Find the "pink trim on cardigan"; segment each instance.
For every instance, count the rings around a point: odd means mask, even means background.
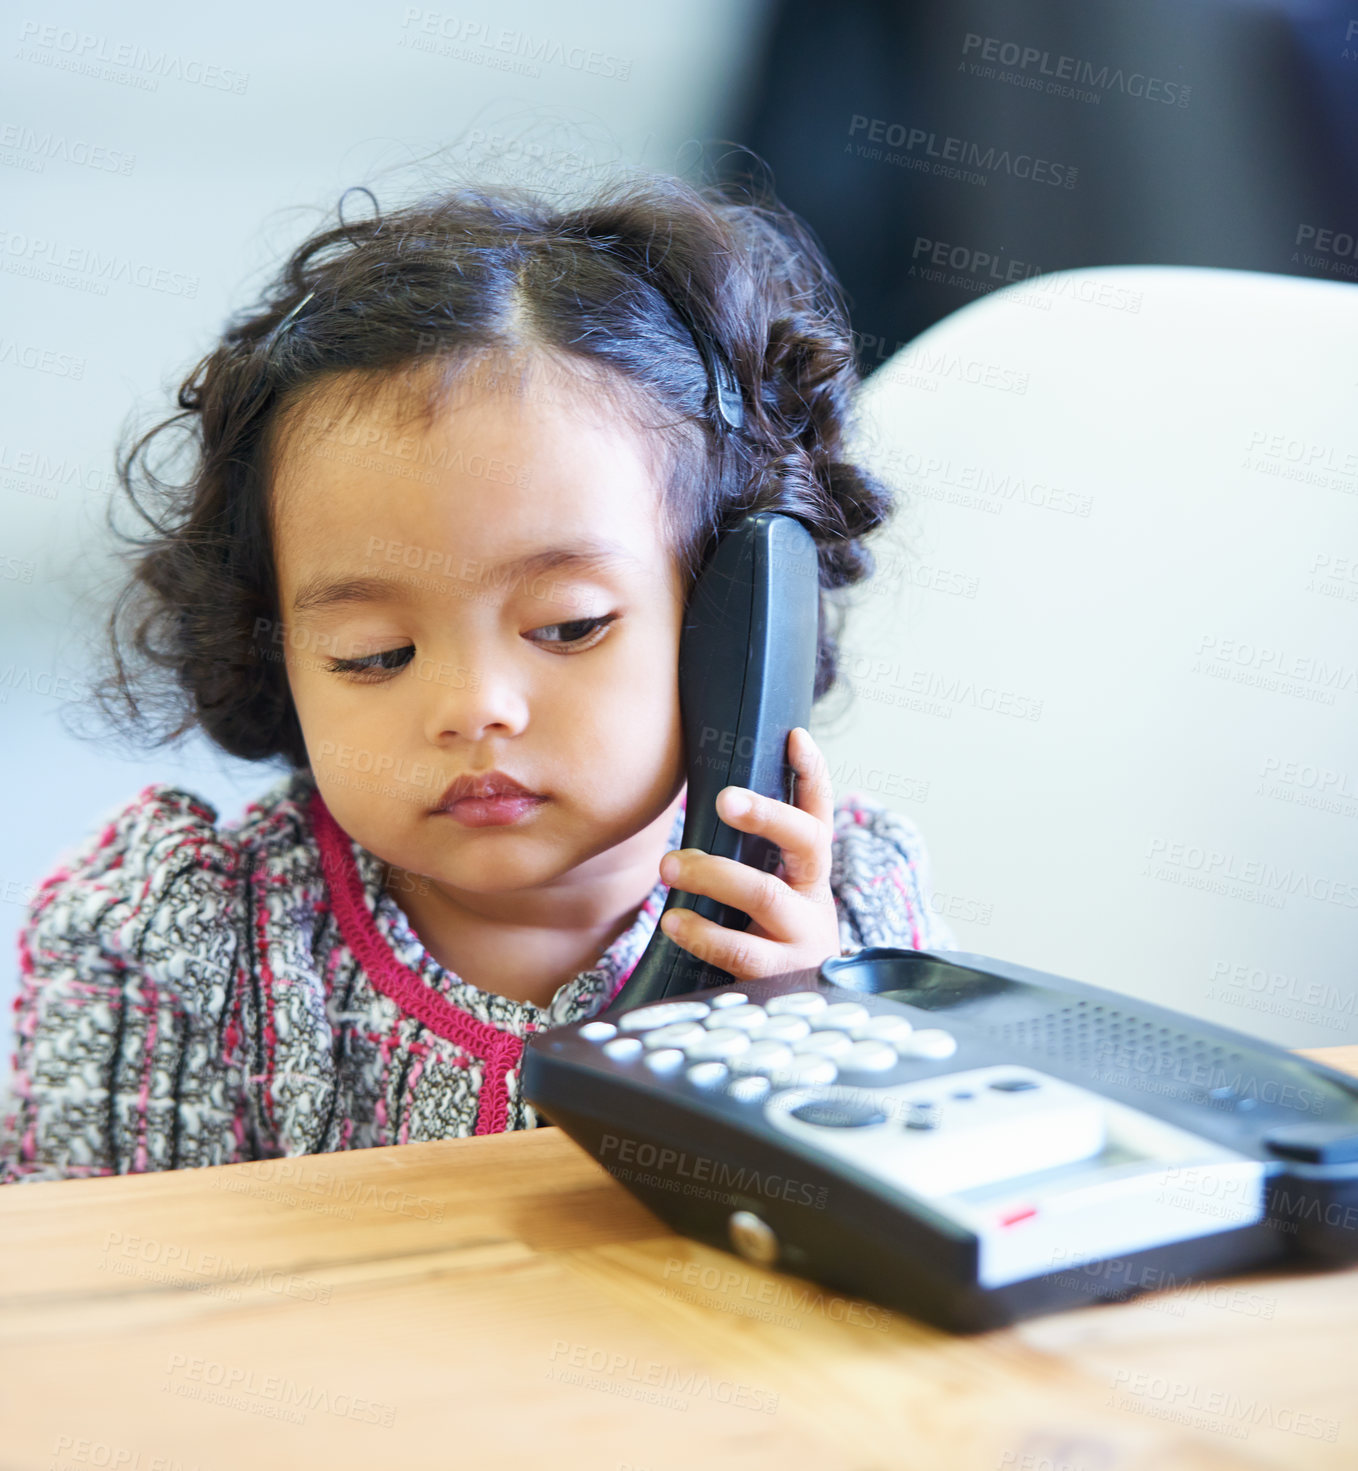
[[[397,960],[379,932],[364,897],[362,883],[348,838],[329,812],[318,789],[309,798],[309,814],[322,852],[323,866],[337,920],[346,943],[374,986],[438,1035],[480,1058],[485,1066],[474,1134],[479,1135],[505,1132],[508,1119],[508,1072],[521,1056],[524,1041],[470,1016],[430,989],[421,977]]]

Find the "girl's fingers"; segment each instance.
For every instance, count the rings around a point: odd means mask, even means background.
[[[833,829],[834,813],[834,799],[828,763],[822,751],[804,727],[795,727],[789,735],[789,760],[796,774],[794,793],[795,806]]]
[[[671,910],[662,916],[661,929],[698,960],[714,965],[739,980],[751,980],[783,973],[789,969],[786,945],[754,936],[747,932],[730,930],[691,911]]]
[[[685,892],[705,897],[748,914],[753,924],[777,940],[790,940],[795,937],[798,921],[799,897],[784,879],[732,859],[706,854],[697,849],[685,849],[667,856],[661,866],[661,876],[668,884]]]
[[[732,930],[684,908],[664,913],[660,928],[677,944],[695,956],[740,979],[750,980],[795,970],[840,952],[837,912],[829,883],[834,829],[834,800],[827,762],[804,727],[796,727],[788,737],[788,761],[795,774],[793,803],[776,801],[739,787],[725,787],[717,794],[717,815],[733,829],[763,838],[780,850],[781,862],[776,874],[690,848],[665,855],[660,876],[671,886],[744,912],[751,918],[748,930]]]
[[[724,787],[717,796],[717,815],[732,828],[766,838],[781,849],[782,871],[787,885],[802,897],[823,899],[830,873],[834,819],[833,795],[826,761],[807,732],[798,726],[789,735],[789,758],[796,775],[794,796],[797,805],[775,801],[740,787]]]

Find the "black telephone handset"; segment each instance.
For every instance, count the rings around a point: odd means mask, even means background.
[[[788,737],[795,726],[808,726],[814,686],[819,626],[818,558],[812,536],[801,523],[783,513],[754,512],[722,536],[696,582],[687,605],[679,652],[679,695],[687,765],[687,805],[682,845],[772,871],[778,866],[779,850],[766,840],[729,827],[716,815],[715,798],[723,787],[736,784],[782,802],[793,800],[793,773],[786,759]],[[610,1012],[673,995],[730,983],[732,976],[677,946],[658,926]],[[728,928],[747,929],[750,916],[708,898],[672,888],[664,909],[687,908]]]

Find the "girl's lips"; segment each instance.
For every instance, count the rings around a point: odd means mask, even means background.
[[[438,810],[447,809],[460,800],[468,798],[487,799],[506,796],[523,797],[536,797],[541,795],[532,791],[507,773],[497,769],[475,774],[464,773],[457,777],[444,792],[438,803]]]
[[[460,799],[441,811],[465,826],[474,828],[509,825],[517,822],[545,802],[546,798],[532,795],[506,795],[484,798],[468,797]]]

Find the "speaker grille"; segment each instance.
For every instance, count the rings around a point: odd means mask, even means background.
[[[1166,1025],[1160,1025],[1113,1007],[1080,999],[1045,1013],[1005,1023],[984,1024],[989,1034],[1028,1050],[1044,1053],[1089,1069],[1108,1065],[1118,1056],[1151,1055],[1164,1060],[1163,1066],[1182,1077],[1213,1078],[1245,1060],[1242,1052]]]

